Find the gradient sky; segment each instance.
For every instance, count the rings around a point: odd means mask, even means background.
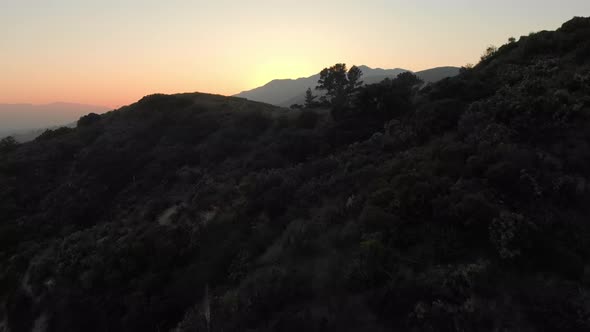
[[[230,95],[261,85],[275,78],[295,78],[314,74],[324,67],[339,62],[375,67],[419,70],[437,66],[476,63],[483,50],[490,44],[501,45],[511,36],[519,37],[538,30],[554,30],[572,16],[590,16],[590,0],[498,0],[494,1],[464,0],[420,0],[406,1],[388,0],[341,1],[323,0],[237,0],[233,1],[175,0],[0,0],[0,103],[46,103],[60,101],[95,104],[113,107],[129,104],[147,94],[198,91]]]

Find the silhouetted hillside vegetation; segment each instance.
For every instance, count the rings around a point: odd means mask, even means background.
[[[291,111],[238,98],[200,94],[150,95],[134,104],[106,114],[83,116],[75,129],[52,130],[30,143],[19,144],[9,139],[0,141],[0,324],[15,332],[43,328],[48,331],[590,331],[590,18],[575,18],[553,32],[538,32],[489,51],[474,68],[463,68],[458,76],[427,85],[411,73],[349,91],[347,102],[330,109]]]
[[[250,90],[242,92],[234,96],[256,101],[263,102],[275,105],[286,107],[296,104],[302,105],[305,100],[305,92],[307,88],[315,89],[321,74],[317,74],[309,77],[296,79],[280,79],[274,80],[260,87]],[[391,79],[404,72],[408,71],[400,68],[390,69],[372,68],[363,65],[358,67],[362,72],[365,84],[372,84],[377,83],[387,78]],[[439,67],[416,72],[415,74],[425,82],[430,83],[435,82],[448,77],[456,76],[459,72],[459,68],[455,67]]]

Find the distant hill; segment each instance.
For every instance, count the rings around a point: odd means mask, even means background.
[[[91,113],[96,113],[100,114],[109,110],[107,107],[101,106],[71,103],[64,103],[63,102],[39,105],[25,104],[0,104],[0,137],[16,134],[19,135],[41,130],[42,131],[47,128],[65,125],[74,122],[84,115]]]
[[[256,101],[263,102],[280,106],[287,107],[293,104],[303,104],[305,91],[308,87],[314,89],[319,78],[319,73],[310,77],[294,79],[280,79],[274,80],[260,87],[240,93],[234,96]],[[370,84],[377,83],[386,78],[394,78],[401,73],[409,71],[408,70],[399,68],[391,69],[371,68],[364,65],[359,66],[363,74],[363,80],[365,84]],[[459,73],[459,68],[455,67],[439,67],[417,72],[415,73],[426,82],[435,82],[441,79],[454,76]]]
[[[45,132],[49,130],[55,130],[62,127],[72,128],[76,128],[76,121],[71,123],[54,126],[41,128],[17,130],[17,131],[11,130],[3,132],[0,132],[0,139],[8,136],[12,136],[17,142],[22,143],[28,142],[33,140],[41,135]]]

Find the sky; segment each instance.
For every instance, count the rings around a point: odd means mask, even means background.
[[[501,46],[511,36],[517,37],[541,30],[553,30],[574,16],[590,16],[590,0],[498,0],[494,1],[466,0],[416,0],[410,1],[388,0],[339,1],[327,0],[218,0],[212,1],[190,0],[0,0],[0,103],[27,103],[40,104],[61,101],[117,107],[132,103],[145,95],[156,93],[203,92],[230,95],[262,85],[275,78],[295,78],[309,76],[337,62],[383,68],[402,68],[416,71],[439,66],[459,66],[477,62],[487,45]]]

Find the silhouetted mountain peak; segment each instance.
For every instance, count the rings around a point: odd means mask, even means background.
[[[314,89],[319,78],[319,73],[309,77],[305,77],[296,79],[275,79],[260,87],[250,90],[241,92],[235,96],[285,107],[295,104],[303,104],[305,91],[308,87]],[[376,68],[372,68],[366,65],[361,65],[357,66],[363,73],[362,81],[366,84],[371,84],[379,82],[386,78],[394,78],[401,73],[409,71],[401,68],[388,69]],[[439,67],[417,72],[415,73],[426,82],[434,82],[446,77],[454,76],[458,74],[460,68],[452,67]]]

